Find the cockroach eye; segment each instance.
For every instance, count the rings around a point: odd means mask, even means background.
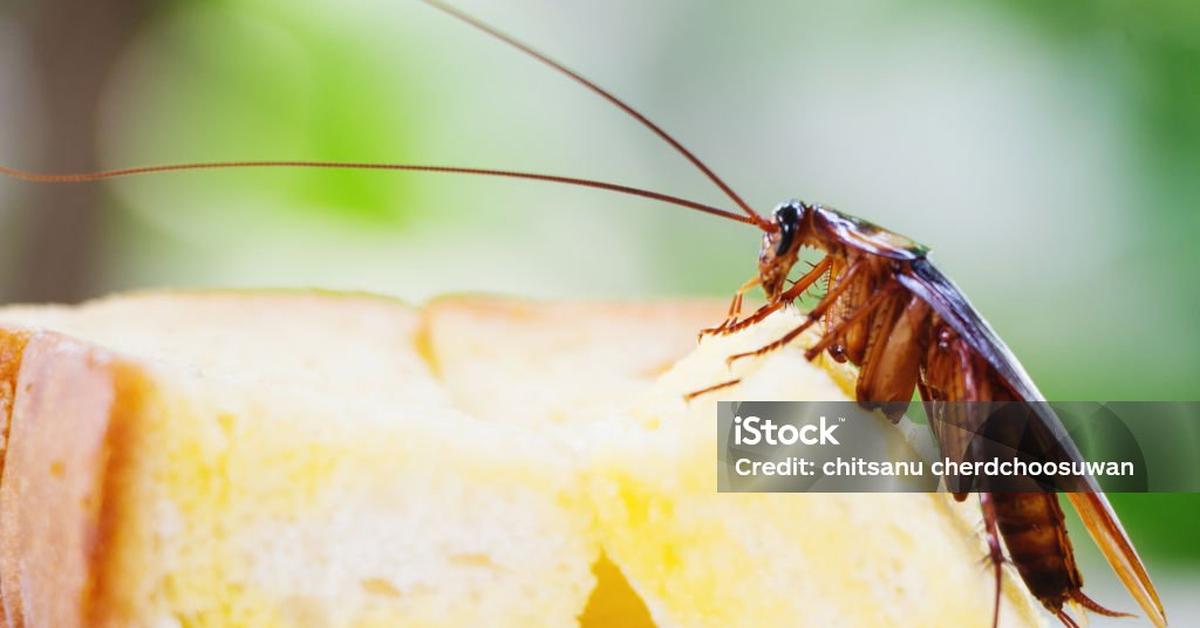
[[[783,256],[787,254],[791,247],[799,227],[802,207],[800,201],[792,201],[778,206],[774,213],[775,222],[779,228],[780,237],[776,249],[776,256]]]

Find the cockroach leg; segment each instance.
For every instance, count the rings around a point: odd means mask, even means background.
[[[740,383],[741,379],[737,378],[709,386],[705,388],[685,394],[684,397],[684,401],[690,401],[699,396],[718,390],[733,386]]]
[[[820,261],[808,272],[797,280],[790,288],[768,303],[762,306],[747,318],[726,327],[721,333],[725,334],[734,333],[764,320],[766,317],[797,299],[820,278],[828,273],[832,260],[827,256]]]
[[[995,505],[990,493],[980,493],[979,497],[983,515],[985,537],[988,548],[988,554],[985,558],[992,566],[995,578],[995,586],[993,602],[993,628],[997,628],[998,624],[1001,598],[1002,576],[1002,568],[1004,557],[1000,542]]]
[[[920,375],[920,363],[925,351],[923,338],[930,310],[923,300],[903,290],[898,282],[892,281],[880,290],[891,295],[876,306],[871,320],[866,352],[856,384],[856,398],[862,400],[865,408],[878,408],[895,424],[908,409]]]
[[[743,358],[753,356],[760,356],[785,346],[801,334],[805,332],[811,325],[817,321],[819,317],[809,315],[803,323],[792,330],[779,339],[761,347],[753,351],[736,354],[731,356],[726,359],[727,365],[731,365],[736,361]]]
[[[1079,624],[1063,609],[1059,608],[1055,613],[1055,616],[1068,628],[1080,628]]]
[[[751,289],[759,285],[761,281],[760,277],[756,275],[742,284],[735,293],[729,308],[726,319],[719,325],[715,327],[702,329],[699,333],[699,340],[708,335],[712,335],[721,333],[729,326],[735,324],[740,316],[744,298],[744,294]]]
[[[805,352],[805,357],[810,361],[814,359],[823,351],[833,344],[846,328],[860,321],[874,310],[885,298],[889,297],[899,284],[891,283],[886,288],[876,292],[849,316],[844,318],[826,332],[816,344]]]
[[[726,361],[729,365],[738,360],[746,357],[762,355],[785,346],[809,328],[823,316],[825,312],[846,290],[855,281],[861,263],[855,262],[846,270],[838,284],[825,295],[822,299],[808,314],[804,322],[780,338],[756,350],[737,354],[729,357]]]

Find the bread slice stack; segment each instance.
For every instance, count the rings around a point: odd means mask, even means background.
[[[976,508],[938,495],[737,495],[716,493],[715,399],[843,399],[850,374],[810,364],[793,348],[738,366],[743,385],[685,404],[681,394],[729,377],[723,357],[761,344],[797,324],[795,313],[783,313],[745,332],[696,344],[696,330],[721,316],[715,303],[539,303],[476,296],[438,300],[420,310],[380,297],[308,292],[138,293],[71,307],[0,308],[0,415],[5,421],[0,487],[0,599],[8,626],[552,626],[989,625],[993,582],[981,565]],[[1036,622],[1035,607],[1016,580],[1006,577],[1002,624]],[[900,438],[895,430],[881,429],[879,438]]]

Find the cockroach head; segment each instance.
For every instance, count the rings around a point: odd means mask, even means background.
[[[773,213],[774,228],[764,234],[759,257],[759,271],[761,283],[769,299],[775,299],[783,290],[788,274],[797,260],[800,247],[803,240],[800,233],[807,220],[811,207],[802,201],[792,200],[778,205]]]

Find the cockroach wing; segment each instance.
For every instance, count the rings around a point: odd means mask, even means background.
[[[1105,495],[1100,492],[1074,492],[1067,494],[1090,535],[1126,588],[1146,613],[1149,619],[1160,628],[1167,626],[1165,610],[1142,562]]]
[[[1040,436],[1058,451],[1060,456],[1070,461],[1082,461],[1082,456],[1058,417],[1046,403],[1043,396],[1011,351],[988,324],[970,304],[965,295],[926,258],[910,261],[909,271],[898,275],[901,284],[922,299],[976,351],[983,356],[1021,401],[1032,402],[1040,420]],[[1093,478],[1085,478],[1087,491],[1068,493],[1070,500],[1090,534],[1123,584],[1156,626],[1166,626],[1166,618],[1159,596],[1142,562],[1109,502]]]
[[[924,257],[910,262],[910,272],[899,274],[898,279],[905,287],[928,303],[934,311],[991,364],[1022,400],[1033,402],[1044,401],[1044,397],[1012,353],[984,319],[979,315],[956,285]],[[1055,418],[1054,423],[1065,434],[1060,422]]]

